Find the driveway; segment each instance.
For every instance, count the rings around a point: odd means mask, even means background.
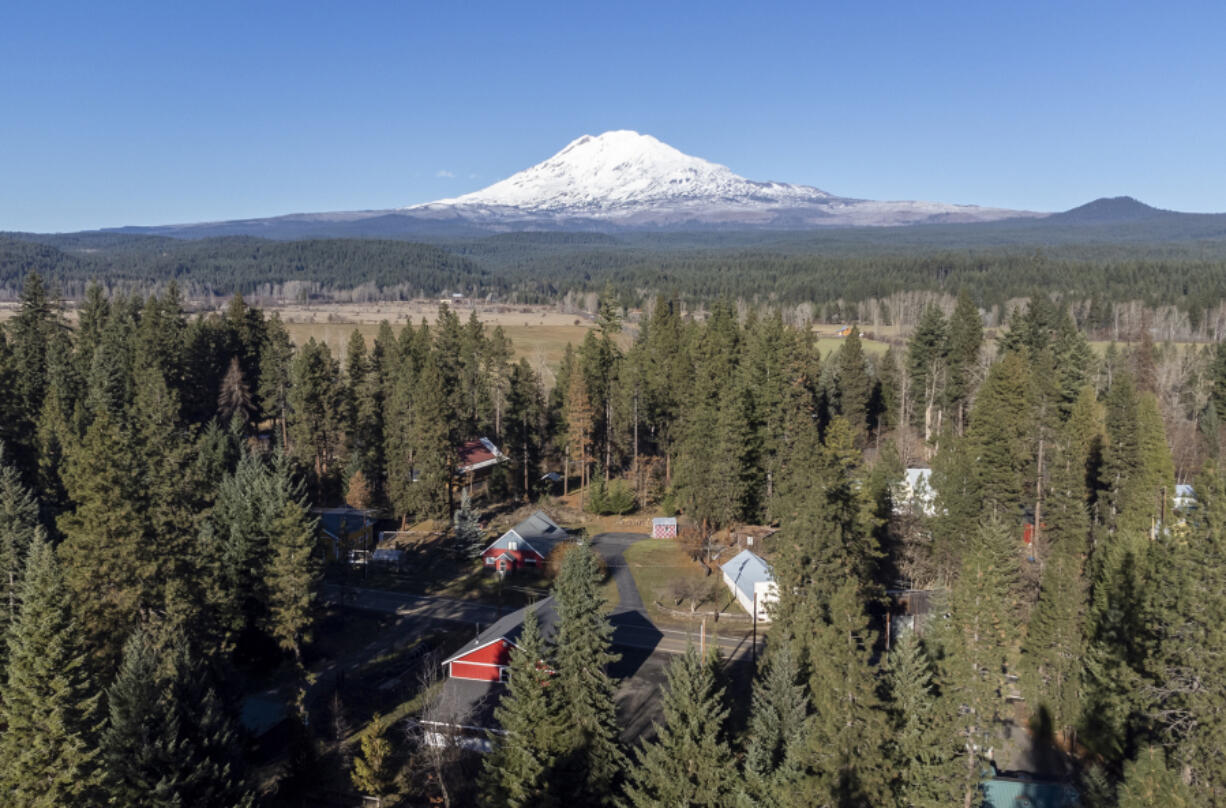
[[[650,619],[630,568],[624,557],[625,550],[635,543],[648,538],[645,534],[625,533],[603,533],[593,537],[592,546],[602,556],[617,587],[620,602],[610,615],[610,621],[614,628],[614,644],[620,647],[672,654],[682,654],[690,644],[699,645],[702,641],[698,625],[686,630],[662,628],[654,624]],[[747,628],[728,629],[709,624],[707,628],[706,644],[718,646],[722,654],[729,659],[749,654],[752,642]]]

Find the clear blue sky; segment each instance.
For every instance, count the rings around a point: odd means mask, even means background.
[[[401,206],[474,190],[550,155],[579,134],[634,128],[750,177],[816,185],[837,194],[879,199],[924,199],[1046,210],[1065,209],[1099,196],[1130,194],[1159,207],[1226,212],[1226,4],[1219,2],[734,2],[359,2],[80,2],[13,0],[0,9],[0,229],[63,230]]]

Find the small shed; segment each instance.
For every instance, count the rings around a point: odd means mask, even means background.
[[[778,592],[775,580],[769,566],[765,561],[747,548],[721,567],[724,581],[738,602],[747,613],[756,616],[757,621],[770,622],[766,604],[778,601]]]
[[[655,539],[673,539],[677,538],[677,521],[676,517],[658,517],[652,519],[652,528],[651,537]]]

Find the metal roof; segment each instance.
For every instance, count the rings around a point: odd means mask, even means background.
[[[504,638],[514,644],[522,632],[524,619],[530,609],[536,613],[542,637],[546,642],[553,637],[558,619],[552,594],[540,601],[507,614],[484,630],[474,639],[443,661],[440,665],[445,665],[491,643]]]
[[[483,550],[483,553],[493,549],[507,549],[510,541],[521,541],[546,558],[555,546],[569,537],[567,532],[550,519],[544,512],[538,510],[530,516],[514,526]]]
[[[1007,777],[996,777],[984,783],[982,787],[984,798],[980,808],[1074,808],[1079,804],[1077,791],[1070,786],[1058,783],[1024,780]]]
[[[652,526],[674,526],[678,523],[676,517],[657,517],[652,519]]]
[[[459,461],[458,466],[460,473],[466,473],[478,470],[506,460],[506,458],[493,442],[485,437],[468,441],[461,445],[458,450]]]
[[[753,597],[755,585],[759,583],[769,583],[774,581],[769,565],[761,558],[746,548],[728,562],[721,566],[722,571],[733,582],[734,586],[749,598]]]

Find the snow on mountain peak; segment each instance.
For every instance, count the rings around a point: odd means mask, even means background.
[[[597,136],[585,135],[571,142],[551,158],[481,190],[430,204],[445,205],[514,207],[523,211],[545,213],[566,211],[600,216],[633,207],[686,207],[713,202],[758,205],[816,201],[832,197],[816,188],[749,181],[725,167],[684,153],[652,136],[629,130],[613,130]]]
[[[613,130],[596,136],[582,135],[548,159],[481,190],[453,198],[402,209],[403,213],[435,220],[453,220],[496,229],[579,226],[650,227],[764,227],[797,229],[834,226],[876,226],[936,222],[989,221],[1031,213],[928,202],[879,202],[834,196],[811,186],[749,180],[716,163],[688,155],[651,136],[628,130]]]

